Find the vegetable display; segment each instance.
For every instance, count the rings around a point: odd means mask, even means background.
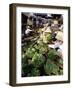
[[[46,75],[44,76],[48,75],[46,76],[51,75],[62,75],[63,73],[63,61],[58,52],[54,49],[49,48],[48,43],[43,42],[40,37],[36,40],[36,43],[32,45],[30,45],[27,49],[26,47],[24,51],[23,49],[25,48],[21,49],[25,52],[22,52],[22,76],[43,76]],[[51,36],[49,35],[47,35],[46,38],[49,42],[51,40]],[[41,40],[40,42],[37,41]],[[48,38],[50,39],[47,39]]]

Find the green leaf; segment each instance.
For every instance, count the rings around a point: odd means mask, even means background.
[[[59,59],[59,63],[63,65],[63,60],[61,59]]]
[[[46,36],[48,42],[50,42],[52,40],[52,36],[49,32]]]
[[[57,51],[52,49],[52,51],[51,49],[48,53],[48,58],[51,60],[58,60],[59,58],[58,52]]]
[[[32,58],[35,52],[35,48],[28,48],[28,50],[26,52],[27,57]]]
[[[33,68],[31,71],[30,75],[33,76],[39,76],[40,75],[40,71],[36,68]]]
[[[44,67],[46,74],[51,75],[53,75],[51,74],[55,75],[53,74],[58,75],[58,73],[59,67],[51,61],[49,59]]]
[[[53,64],[53,68],[52,73],[56,75],[58,75],[58,73],[59,67],[55,64]]]
[[[40,67],[43,63],[44,65],[45,59],[45,58],[42,54],[35,52],[34,57],[33,55],[32,61],[35,67]]]
[[[60,70],[60,75],[63,75],[63,70]]]

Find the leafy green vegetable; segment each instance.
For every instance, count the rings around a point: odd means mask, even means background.
[[[35,48],[28,48],[26,52],[27,57],[32,58],[35,52]]]
[[[49,32],[46,36],[48,42],[50,42],[52,40],[52,36]]]
[[[44,65],[45,59],[45,57],[41,54],[36,52],[33,57],[32,60],[33,63],[35,67],[40,67],[43,63]]]
[[[61,59],[59,59],[59,64],[62,64],[63,66],[63,60]]]
[[[39,69],[35,68],[32,68],[31,72],[31,76],[39,76],[40,74],[40,73]]]
[[[30,41],[26,43],[27,44],[23,47],[22,48],[22,75],[25,76],[40,76],[44,75],[42,76],[47,75],[62,75],[63,73],[63,59],[61,58],[59,53],[54,49],[52,49],[49,47],[48,46],[49,43],[52,43],[52,34],[50,33],[45,33],[39,36],[37,37],[39,38],[34,37],[36,38],[33,37],[33,40]]]
[[[63,70],[60,70],[60,73],[58,74],[62,75],[63,74]]]
[[[58,52],[55,50],[53,49],[49,51],[48,54],[48,58],[51,60],[58,60],[60,58]]]
[[[59,67],[55,64],[49,60],[48,60],[45,66],[44,67],[46,74],[50,75],[53,74],[57,75],[58,73]]]

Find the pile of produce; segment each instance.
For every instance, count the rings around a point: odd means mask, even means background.
[[[47,43],[43,42],[44,41],[40,39],[42,38],[38,38],[36,41],[36,43],[32,44],[30,44],[27,48],[25,47],[22,48],[22,77],[38,76],[43,76],[58,75],[62,75],[63,73],[63,61],[58,52],[54,49],[49,48],[48,46],[48,42]],[[46,38],[47,40],[48,41],[50,42],[51,38],[51,37],[49,34]],[[48,40],[47,37],[49,38]]]

